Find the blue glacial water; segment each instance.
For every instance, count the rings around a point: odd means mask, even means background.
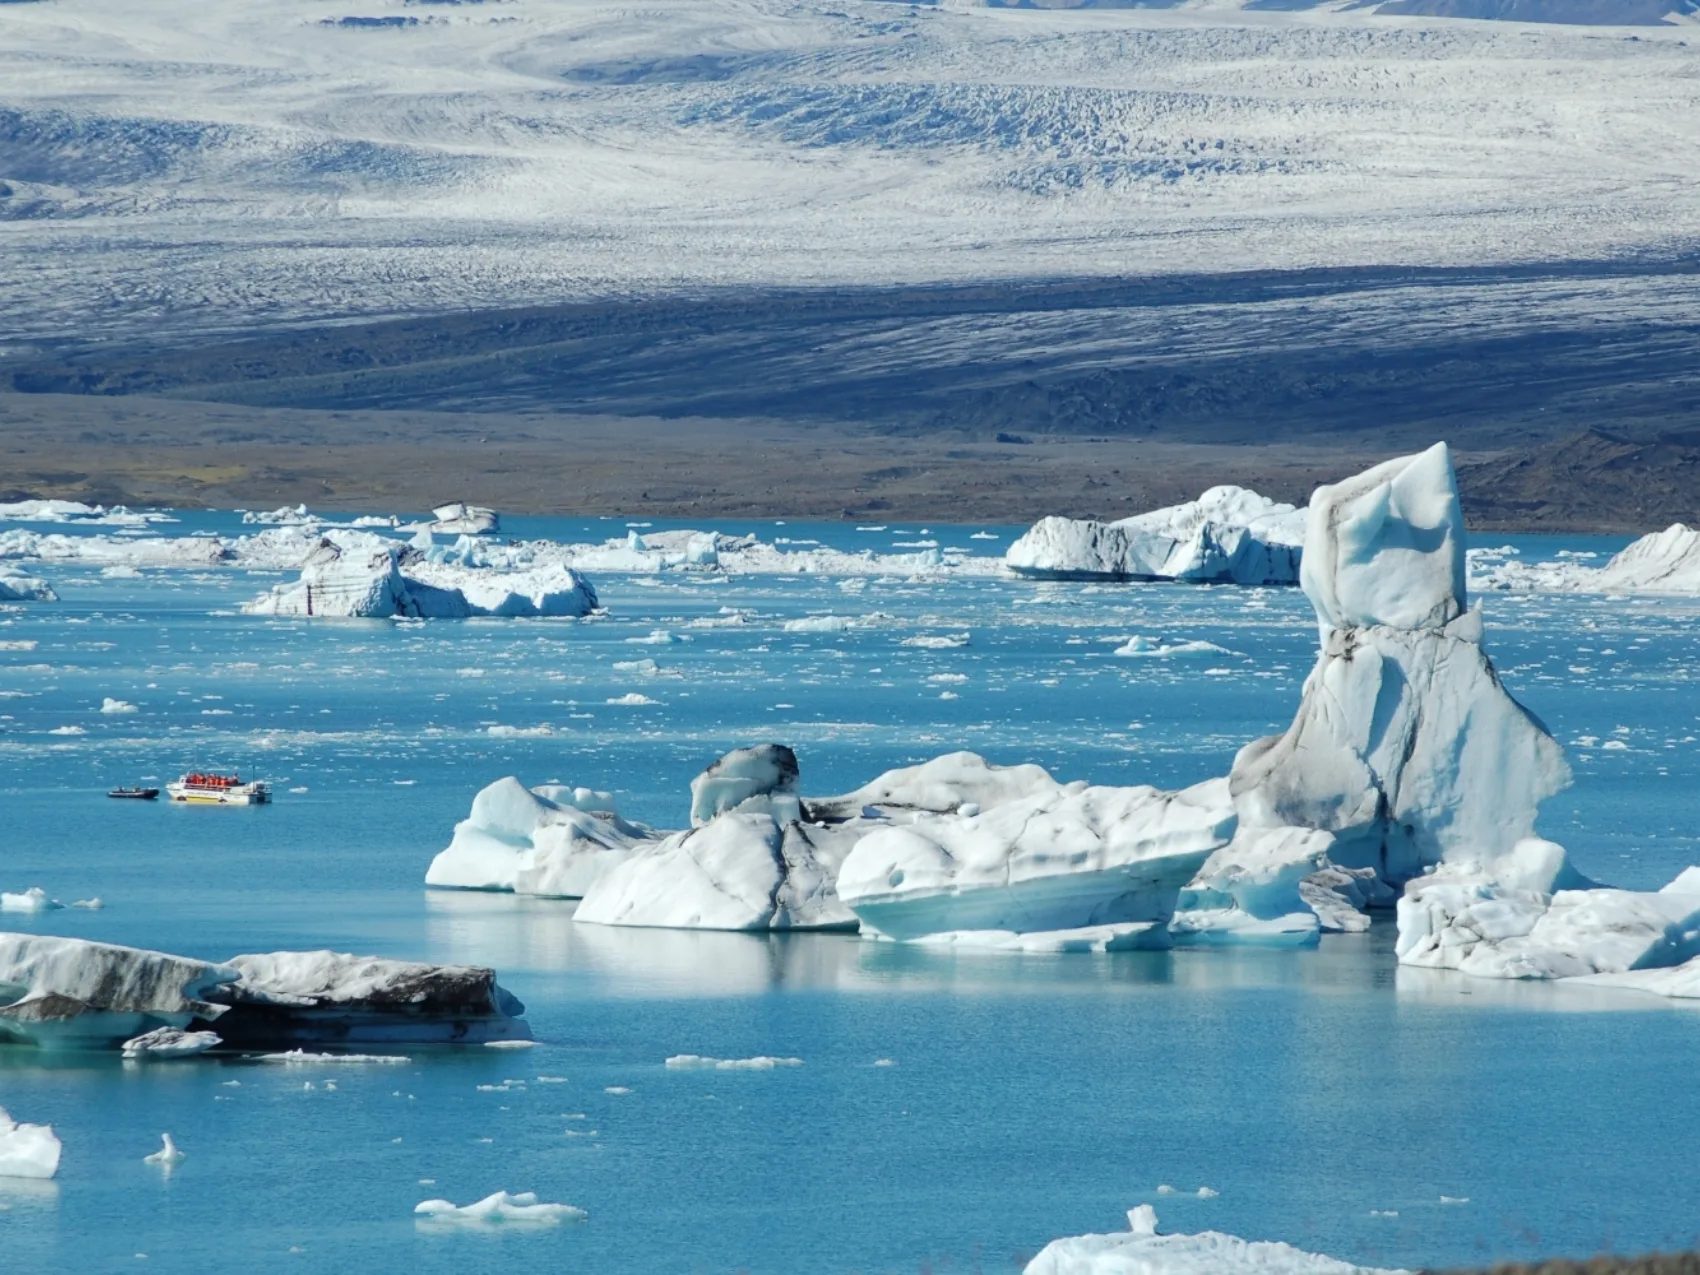
[[[1153,1201],[1166,1228],[1277,1238],[1358,1261],[1411,1266],[1699,1244],[1700,1014],[1678,1002],[1396,969],[1389,924],[1309,951],[1027,956],[928,953],[841,936],[760,937],[575,927],[570,903],[423,890],[421,876],[480,786],[504,774],[614,789],[626,814],[667,827],[685,822],[689,778],[727,747],[774,739],[797,747],[807,792],[844,791],[885,768],[961,747],[1099,782],[1183,784],[1224,772],[1239,744],[1286,725],[1313,657],[1316,628],[1297,590],[787,577],[596,576],[608,617],[591,621],[303,622],[234,615],[276,573],[157,571],[130,580],[49,564],[61,602],[0,609],[0,888],[105,899],[105,910],[5,916],[3,925],[214,957],[290,946],[494,965],[528,1007],[537,1049],[415,1052],[407,1065],[301,1069],[216,1060],[128,1068],[112,1058],[0,1050],[0,1103],[20,1119],[54,1124],[66,1147],[55,1183],[0,1185],[0,1269],[246,1271],[1014,1272],[1051,1237],[1121,1227],[1128,1206]],[[1652,889],[1700,858],[1700,703],[1692,601],[1485,596],[1489,644],[1507,684],[1566,744],[1578,777],[1541,820],[1585,872],[1618,885]],[[280,792],[269,809],[196,809],[106,801],[105,788],[217,765],[261,772]],[[449,1233],[414,1222],[413,1204],[438,1195],[463,1203],[505,1187],[588,1209],[582,1225]],[[719,529],[882,549],[920,529],[752,524]],[[668,1072],[666,1056],[800,1056],[804,1066],[762,1073]],[[1111,654],[1131,634],[1212,642],[1225,651],[1141,660]],[[513,520],[515,534],[601,540],[621,523]],[[817,612],[884,619],[844,633],[785,633],[783,620]],[[189,1157],[169,1175],[141,1161],[168,1129]],[[1009,540],[969,542],[970,528],[932,528],[930,538],[995,554]],[[967,632],[969,646],[923,650],[904,638]],[[237,529],[230,515],[194,515],[170,530]],[[1622,543],[1522,540],[1531,555]],[[1157,1195],[1159,1185],[1215,1188],[1218,1199]],[[100,714],[106,696],[136,704],[134,714]],[[657,675],[613,667],[650,657]]]

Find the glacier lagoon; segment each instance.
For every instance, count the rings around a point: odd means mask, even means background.
[[[1284,728],[1315,651],[1314,618],[1298,590],[1020,582],[1006,579],[592,573],[606,619],[314,623],[235,614],[279,573],[178,569],[112,579],[97,568],[43,564],[62,600],[0,612],[0,787],[7,805],[0,888],[105,900],[106,908],[6,916],[6,926],[223,958],[237,951],[316,947],[496,966],[542,1042],[531,1050],[415,1051],[407,1066],[279,1067],[207,1060],[127,1069],[115,1059],[0,1051],[0,1102],[19,1120],[53,1123],[66,1149],[54,1184],[0,1187],[0,1232],[22,1269],[83,1270],[138,1262],[326,1270],[406,1262],[427,1271],[560,1261],[584,1270],[1014,1270],[1054,1236],[1115,1229],[1131,1204],[1157,1202],[1166,1225],[1287,1241],[1355,1261],[1412,1266],[1695,1244],[1690,1159],[1700,1115],[1688,1076],[1700,1031],[1693,1004],[1600,989],[1515,984],[1394,966],[1390,922],[1304,950],[1025,956],[924,951],[840,935],[755,936],[574,927],[571,902],[424,891],[419,878],[478,788],[504,774],[615,790],[628,816],[676,827],[690,777],[731,746],[774,739],[797,748],[808,792],[848,791],[878,771],[966,746],[1001,762],[1040,761],[1060,777],[1176,786],[1221,773],[1245,740]],[[1488,644],[1508,686],[1566,745],[1577,783],[1544,806],[1543,826],[1591,877],[1654,889],[1700,857],[1689,807],[1697,766],[1690,600],[1485,594]],[[278,804],[255,810],[196,810],[106,801],[107,786],[233,764],[273,780]],[[890,527],[753,523],[720,530],[882,552],[923,541],[997,555],[1020,528]],[[413,1220],[421,1199],[477,1200],[501,1188],[588,1209],[586,1223],[469,1233]],[[625,532],[623,522],[510,519],[508,533],[594,541]],[[771,1072],[667,1069],[679,1054],[801,1057]],[[1220,647],[1146,658],[1114,655],[1132,635]],[[1531,560],[1623,541],[1514,540]],[[234,515],[185,514],[168,532],[244,530]],[[141,1161],[166,1129],[187,1155],[171,1172]],[[827,613],[857,621],[846,631],[786,631],[785,622]],[[966,646],[904,646],[908,638],[966,634]],[[1158,1196],[1160,1184],[1219,1197]]]

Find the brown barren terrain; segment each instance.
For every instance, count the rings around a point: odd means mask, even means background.
[[[1049,513],[1116,518],[1189,498],[1217,483],[1238,483],[1283,500],[1303,502],[1313,487],[1434,441],[1418,429],[1217,444],[1159,437],[942,431],[920,435],[838,423],[508,413],[297,409],[140,397],[0,394],[0,500],[49,497],[149,506],[267,508],[298,503],[333,511],[416,512],[450,499],[465,499],[511,513],[693,517],[761,516],[1025,523]],[[1633,443],[1594,430],[1548,444],[1457,452],[1467,515],[1479,529],[1637,532],[1700,518],[1700,445],[1683,439]]]

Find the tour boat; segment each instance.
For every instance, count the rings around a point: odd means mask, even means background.
[[[166,790],[173,801],[203,804],[222,804],[251,805],[264,804],[270,801],[270,788],[265,782],[256,780],[243,783],[238,775],[223,775],[194,772],[166,785]]]
[[[110,790],[108,794],[109,798],[126,799],[149,800],[157,799],[160,789],[151,787],[134,787],[122,786]]]

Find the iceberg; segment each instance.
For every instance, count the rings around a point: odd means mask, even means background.
[[[593,586],[570,568],[557,563],[516,570],[475,567],[431,559],[419,550],[361,532],[335,538],[324,536],[306,559],[297,582],[278,586],[243,606],[245,614],[358,618],[428,618],[582,616],[597,608]]]
[[[1368,928],[1368,919],[1341,896],[1318,897],[1323,891],[1305,888],[1317,877],[1334,869],[1329,857],[1334,838],[1326,831],[1298,828],[1259,829],[1239,827],[1229,844],[1215,851],[1181,892],[1169,928],[1176,945],[1251,944],[1278,946],[1315,945],[1323,928],[1356,931]]]
[[[1700,596],[1700,530],[1678,523],[1641,537],[1597,568],[1581,560],[1594,555],[1561,554],[1557,561],[1529,563],[1516,560],[1514,549],[1473,552],[1471,584],[1478,589],[1521,592],[1581,593]]]
[[[46,580],[25,573],[17,568],[0,565],[0,601],[58,601],[58,595]]]
[[[1531,839],[1490,869],[1441,870],[1409,885],[1398,904],[1397,958],[1406,965],[1453,969],[1484,977],[1555,979],[1635,975],[1650,987],[1682,986],[1682,979],[1673,973],[1654,980],[1647,973],[1682,966],[1700,955],[1700,869],[1690,868],[1658,892],[1638,892],[1600,887],[1584,881],[1568,866],[1562,847]]]
[[[499,1191],[467,1206],[456,1206],[448,1200],[434,1199],[421,1202],[413,1210],[421,1219],[439,1223],[482,1224],[515,1222],[541,1224],[554,1224],[585,1219],[589,1214],[584,1210],[567,1204],[539,1202],[534,1192],[512,1193]]]
[[[186,1029],[196,1020],[210,1023],[224,1013],[224,1006],[213,1002],[215,993],[241,976],[235,968],[150,951],[76,939],[0,932],[0,1043],[17,1043],[56,1048],[108,1049],[160,1027]]]
[[[798,764],[792,749],[773,744],[735,750],[708,767],[692,783],[691,828],[666,836],[614,863],[593,881],[575,915],[575,920],[593,924],[734,930],[807,929],[855,929],[856,921],[833,889],[840,865],[863,831],[859,820],[840,826],[805,821],[797,794]]]
[[[511,775],[485,787],[475,796],[468,818],[456,825],[450,845],[434,858],[425,875],[426,884],[433,887],[507,891],[549,897],[581,898],[592,883],[608,866],[625,858],[634,847],[653,838],[649,829],[620,819],[613,794],[591,789],[552,785],[529,789]]]
[[[1130,1230],[1120,1233],[1085,1235],[1051,1241],[1024,1269],[1024,1275],[1413,1275],[1409,1272],[1364,1267],[1274,1241],[1248,1241],[1232,1235],[1208,1231],[1195,1234],[1158,1234],[1156,1213],[1149,1204],[1129,1210]]]
[[[1252,742],[1238,753],[1229,779],[1234,804],[1247,828],[1315,828],[1333,834],[1331,861],[1344,869],[1372,868],[1384,883],[1397,887],[1444,862],[1491,862],[1533,835],[1538,804],[1570,782],[1561,748],[1539,721],[1506,693],[1482,644],[1481,612],[1466,609],[1463,523],[1447,447],[1439,444],[1420,455],[1387,462],[1342,483],[1319,487],[1311,499],[1301,582],[1318,618],[1321,649],[1292,724],[1284,734]]]
[[[83,1049],[122,1049],[130,1058],[180,1056],[220,1045],[233,1049],[272,1049],[303,1044],[476,1043],[492,1040],[530,1039],[521,1004],[496,983],[495,972],[487,968],[420,964],[322,951],[239,956],[218,965],[146,950],[68,938],[0,933],[0,1003],[0,1039],[0,1043]]]
[[[497,983],[495,971],[484,967],[432,965],[325,951],[289,952],[235,956],[228,963],[241,977],[215,990],[213,998],[229,1007],[217,1024],[228,1048],[262,1049],[309,1044],[337,1046],[410,1043],[475,1044],[496,1040],[531,1039],[523,1004]]]
[[[1214,780],[1173,794],[1145,786],[1118,788],[1038,782],[1030,772],[1021,778],[1039,789],[1014,799],[963,802],[959,795],[947,813],[917,811],[901,822],[862,834],[839,871],[837,893],[867,928],[890,938],[912,940],[954,932],[1020,934],[1118,925],[1118,934],[1101,936],[1118,946],[1168,946],[1168,926],[1182,888],[1233,835],[1235,819],[1224,781]],[[905,784],[888,779],[884,786],[901,792]]]
[[[433,508],[434,521],[429,526],[430,531],[447,534],[461,534],[476,535],[493,533],[499,530],[499,515],[492,509],[463,502],[453,502]]]
[[[0,1108],[0,1178],[50,1179],[55,1175],[61,1158],[62,1146],[51,1126],[15,1122],[4,1108]]]
[[[162,1165],[167,1171],[186,1158],[186,1154],[177,1147],[169,1133],[163,1133],[160,1149],[142,1158],[144,1163]]]
[[[167,1059],[194,1056],[221,1045],[222,1039],[217,1033],[209,1031],[186,1032],[176,1028],[162,1027],[142,1034],[124,1042],[121,1048],[123,1057],[134,1060]]]
[[[1009,547],[1004,560],[1016,575],[1040,579],[1165,580],[1250,585],[1289,585],[1297,582],[1303,548],[1304,517],[1297,509],[1236,486],[1215,486],[1195,500],[1108,523],[1051,516],[1041,520]]]
[[[0,912],[33,913],[60,909],[64,906],[58,901],[51,898],[41,887],[32,887],[20,892],[0,892]]]

